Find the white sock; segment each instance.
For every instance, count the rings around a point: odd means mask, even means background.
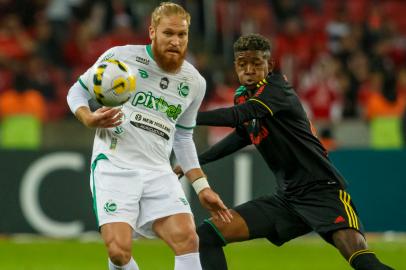
[[[110,258],[108,259],[109,269],[110,270],[139,270],[139,268],[137,264],[133,258],[131,257],[130,261],[125,265],[121,266],[118,266],[113,263],[110,259]]]
[[[195,253],[191,253],[178,256],[175,256],[175,265],[174,270],[202,270],[202,268],[200,262],[199,253],[197,252]]]

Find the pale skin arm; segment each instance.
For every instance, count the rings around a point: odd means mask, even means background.
[[[121,119],[122,119],[123,114],[119,108],[114,108],[104,107],[100,108],[93,112],[91,112],[89,108],[85,106],[82,106],[77,109],[75,113],[76,118],[81,122],[87,127],[92,128],[110,128],[118,126],[122,123]]]
[[[222,200],[220,199],[219,195],[210,188],[206,188],[201,191],[198,195],[199,200],[203,207],[205,207],[210,213],[214,219],[222,220],[223,222],[230,223],[233,217],[229,210],[224,204]],[[200,178],[205,176],[205,175],[201,168],[195,168],[186,172],[185,175],[190,182],[191,183]]]

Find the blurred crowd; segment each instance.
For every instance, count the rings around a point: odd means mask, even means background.
[[[345,119],[362,119],[369,121],[383,117],[395,118],[401,124],[405,118],[406,96],[406,15],[406,2],[398,0],[249,0],[185,0],[176,2],[185,6],[192,13],[192,20],[188,60],[195,64],[207,81],[208,87],[203,109],[231,105],[238,83],[233,71],[232,44],[239,35],[255,32],[265,35],[272,41],[276,70],[285,74],[300,96],[311,119],[327,126]],[[32,114],[42,122],[59,121],[71,116],[66,103],[66,94],[70,86],[104,51],[113,46],[129,44],[149,44],[148,30],[150,11],[161,1],[88,0],[0,0],[0,118],[18,114]],[[331,132],[327,129],[320,132],[328,138]],[[213,141],[217,140],[215,130],[212,135]]]

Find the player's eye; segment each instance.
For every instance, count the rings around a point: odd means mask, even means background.
[[[238,62],[237,65],[239,68],[243,68],[246,67],[247,64],[244,62]]]

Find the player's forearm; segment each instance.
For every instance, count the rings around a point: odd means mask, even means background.
[[[199,112],[196,121],[196,125],[218,126],[235,127],[255,118],[260,118],[264,117],[267,113],[264,109],[257,105],[251,102],[246,102],[248,103],[227,108],[222,108],[210,111],[203,112]]]
[[[78,120],[87,127],[92,127],[92,123],[91,119],[92,119],[91,115],[92,113],[89,107],[83,106],[81,106],[76,110],[75,115]]]
[[[177,129],[175,133],[173,145],[173,149],[177,160],[184,172],[188,171],[194,168],[200,168],[200,165],[198,159],[195,145],[193,139],[193,130],[181,129]]]
[[[190,183],[192,183],[196,180],[203,177],[207,177],[206,176],[201,168],[194,168],[192,169],[191,169],[186,172],[185,171],[185,176],[186,176]]]
[[[211,147],[199,155],[199,161],[201,165],[203,165],[216,160],[220,159],[233,153],[237,151],[250,144],[250,143],[245,137],[241,137],[235,130],[222,140]]]
[[[223,108],[210,111],[200,112],[199,112],[197,116],[196,123],[197,125],[218,126],[223,126],[234,127],[238,121],[234,113],[233,107],[229,107],[231,108]]]

